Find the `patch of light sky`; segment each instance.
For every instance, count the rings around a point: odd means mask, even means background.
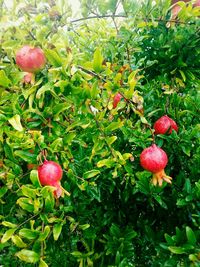
[[[73,18],[77,18],[80,17],[80,1],[78,0],[67,0],[67,2],[68,2],[72,9],[72,16]],[[12,7],[13,5],[13,0],[7,0],[4,2],[7,7]],[[120,12],[121,10],[122,12],[122,6],[119,5],[116,13]],[[57,3],[61,1],[59,0],[54,1]],[[22,1],[23,4],[26,1]],[[20,5],[20,0],[19,3]]]

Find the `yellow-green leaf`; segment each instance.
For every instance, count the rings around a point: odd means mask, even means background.
[[[41,258],[40,259],[39,267],[48,267],[48,266],[45,261]]]
[[[13,243],[18,247],[21,248],[25,248],[27,246],[23,241],[18,235],[13,235],[11,238]]]
[[[93,62],[93,68],[95,72],[100,72],[102,69],[103,56],[102,56],[100,48],[97,48],[94,53]]]
[[[113,131],[122,127],[124,123],[123,121],[117,121],[119,122],[114,122],[110,123],[110,125],[105,128],[105,130],[107,133],[111,131]]]
[[[7,221],[2,221],[1,225],[2,224],[4,226],[11,228],[16,228],[17,226],[17,225]]]
[[[22,130],[23,132],[23,128],[21,124],[20,117],[17,113],[16,115],[15,115],[11,118],[8,120],[11,125],[12,125],[14,129],[21,132]]]
[[[12,83],[11,82],[6,75],[7,74],[3,71],[5,70],[0,70],[0,86],[6,87],[10,87],[8,86]]]
[[[101,173],[99,172],[101,171],[97,170],[93,169],[95,170],[91,170],[84,173],[83,176],[85,179],[88,179],[93,177]]]
[[[19,259],[28,263],[34,263],[38,262],[40,258],[38,253],[35,252],[30,250],[24,249],[22,249],[22,250],[18,252],[15,254]]]
[[[12,228],[14,229],[10,229],[5,232],[1,240],[1,243],[6,243],[12,236],[16,230],[16,228]]]
[[[53,236],[55,241],[57,241],[61,233],[62,229],[62,224],[60,223],[56,224],[55,224],[53,228]]]

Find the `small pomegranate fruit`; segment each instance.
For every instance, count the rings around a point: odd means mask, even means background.
[[[167,131],[170,135],[172,132],[172,130],[178,131],[178,127],[175,121],[170,118],[166,115],[164,115],[155,122],[153,127],[155,131],[155,134],[165,134]]]
[[[163,150],[154,144],[153,145],[143,150],[140,156],[140,163],[143,168],[153,173],[152,183],[155,185],[163,186],[162,185],[163,181],[167,181],[166,182],[171,184],[172,177],[166,175],[164,169],[166,166],[168,162],[168,158],[167,155],[164,150]]]
[[[43,50],[37,47],[33,47],[26,45],[21,48],[21,49],[17,51],[16,56],[16,63],[19,67],[22,70],[26,72],[33,73],[37,72],[38,71],[43,68],[46,62],[46,59]]]
[[[118,93],[114,96],[113,101],[113,108],[115,109],[120,101],[122,97],[123,96],[119,93]]]
[[[60,180],[62,179],[63,172],[61,166],[57,163],[53,161],[49,161],[45,160],[43,164],[38,167],[38,175],[41,185],[45,186],[46,185],[52,186],[56,188],[54,192],[55,197],[58,198],[62,195],[62,188],[60,184]]]
[[[35,80],[34,74],[32,73],[26,73],[23,78],[22,81],[23,84],[34,84]]]

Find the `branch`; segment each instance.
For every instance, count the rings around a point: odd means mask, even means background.
[[[114,15],[103,15],[99,16],[92,16],[84,18],[76,19],[69,22],[72,23],[73,23],[86,20],[92,19],[96,19],[109,18],[113,18],[113,16]],[[127,16],[125,15],[115,15],[114,17],[117,18],[127,18]]]
[[[86,73],[91,75],[101,80],[106,83],[107,81],[102,77],[96,73],[92,71],[86,69],[81,66],[77,66],[78,69],[80,69]]]
[[[69,21],[71,22],[69,23],[75,23],[81,21],[89,20],[92,19],[96,19],[111,18],[111,19],[116,18],[128,18],[128,16],[126,15],[103,15],[99,16],[91,16],[84,18],[77,19]],[[176,19],[167,20],[165,19],[156,19],[155,17],[154,21],[161,22],[165,22],[165,23],[169,22],[173,22],[179,24],[193,25],[197,23],[193,22],[187,22],[179,21]],[[143,21],[148,22],[153,20],[151,18],[147,18]]]

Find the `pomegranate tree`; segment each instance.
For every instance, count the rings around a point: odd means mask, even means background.
[[[153,173],[152,183],[155,185],[163,186],[162,185],[163,181],[167,181],[166,182],[171,184],[171,182],[172,178],[169,176],[167,176],[164,170],[168,162],[168,158],[167,155],[164,150],[163,150],[156,145],[154,144],[149,147],[144,149],[141,154],[140,157],[140,163],[143,168]]]
[[[46,185],[52,186],[56,188],[54,191],[54,194],[56,198],[59,198],[61,195],[63,191],[61,185],[60,186],[60,181],[62,178],[63,172],[61,166],[57,163],[53,161],[51,161],[45,160],[43,164],[38,167],[38,175],[41,185],[45,186]]]
[[[164,134],[168,132],[170,135],[172,132],[172,130],[178,131],[178,127],[175,121],[167,116],[168,115],[164,115],[155,122],[153,127],[155,131],[155,134]]]
[[[119,93],[118,93],[114,96],[113,101],[113,108],[115,109],[120,101],[122,97],[123,96]]]
[[[38,71],[43,68],[46,62],[46,59],[43,50],[38,47],[32,47],[28,45],[26,45],[21,48],[21,49],[17,51],[16,56],[16,63],[19,67],[22,70],[26,72],[33,73],[37,72]]]

